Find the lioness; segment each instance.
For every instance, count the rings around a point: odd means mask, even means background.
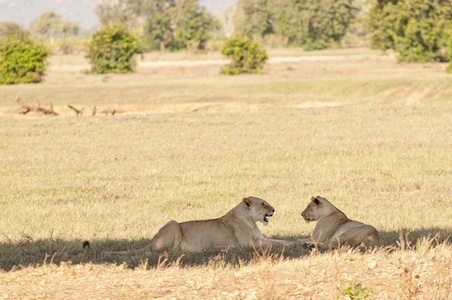
[[[171,221],[164,225],[153,238],[151,242],[151,249],[155,251],[174,250],[193,252],[200,252],[207,249],[243,246],[266,247],[273,245],[292,245],[296,243],[292,242],[265,238],[257,226],[257,221],[262,222],[264,226],[268,225],[268,218],[274,214],[275,209],[264,200],[254,197],[247,197],[239,204],[225,215],[216,219],[190,221],[179,223],[175,221]]]
[[[307,224],[312,221],[317,221],[311,238],[299,240],[297,242],[310,245],[317,244],[321,246],[325,245],[331,247],[335,247],[346,244],[358,245],[364,242],[377,242],[379,238],[377,231],[373,226],[364,224],[356,221],[351,220],[342,212],[326,199],[318,196],[311,198],[311,201],[306,208],[301,214]]]

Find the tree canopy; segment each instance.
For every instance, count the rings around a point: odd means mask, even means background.
[[[281,0],[277,1],[267,0],[239,0],[237,5],[243,12],[243,17],[239,19],[236,28],[247,36],[256,37],[256,36],[263,37],[272,34],[278,35],[284,43],[296,46],[300,46],[308,50],[327,48],[339,43],[354,19],[357,10],[353,5],[353,0]]]
[[[385,50],[390,49],[394,50],[400,54],[399,60],[407,62],[430,62],[436,60],[450,60],[450,55],[444,55],[442,49],[448,49],[452,44],[452,0],[377,0],[375,5],[371,10],[369,17],[369,29],[372,34],[372,43],[375,48]]]
[[[30,28],[32,33],[40,36],[47,37],[52,37],[65,38],[69,36],[77,35],[79,33],[80,27],[77,23],[71,23],[73,22],[63,20],[60,15],[53,11],[49,11],[44,13],[40,16],[34,21],[32,23]]]
[[[4,37],[8,37],[14,35],[16,35],[20,37],[24,37],[29,35],[30,34],[21,27],[21,26],[16,23],[12,22],[0,22],[0,38]]]
[[[102,25],[117,24],[121,24],[130,29],[142,24],[143,28],[142,33],[144,42],[150,50],[165,49],[175,50],[182,49],[203,49],[209,37],[209,31],[218,27],[218,24],[211,14],[207,13],[204,9],[199,7],[198,0],[103,0],[96,7],[95,11],[99,17]]]
[[[139,18],[143,11],[143,1],[135,0],[102,0],[95,6],[94,12],[98,15],[101,25],[106,26],[116,24],[122,24],[127,30],[131,30],[135,26],[138,24]]]

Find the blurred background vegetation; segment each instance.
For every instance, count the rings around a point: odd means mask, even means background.
[[[369,47],[397,52],[400,62],[450,62],[452,58],[452,0],[278,0],[239,0],[222,13],[212,14],[202,7],[198,0],[100,0],[93,8],[101,26],[121,25],[138,40],[136,53],[155,51],[177,51],[186,50],[195,52],[214,51],[221,51],[227,39],[236,36],[242,36],[248,39],[257,41],[265,47],[294,47],[304,51],[343,47]],[[58,54],[85,53],[90,52],[91,37],[99,28],[83,33],[79,25],[66,20],[52,10],[44,13],[31,23],[29,28],[23,28],[14,22],[0,22],[0,43],[6,43],[7,38],[15,35],[20,38],[29,37],[35,41],[45,44],[49,52]]]

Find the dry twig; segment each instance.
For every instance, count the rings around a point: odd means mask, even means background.
[[[83,115],[84,109],[84,107],[80,109],[78,109],[71,105],[68,105],[68,107],[75,111],[75,112],[77,116],[79,115]]]

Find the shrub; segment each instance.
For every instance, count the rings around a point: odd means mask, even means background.
[[[377,0],[376,4],[371,10],[370,14],[369,29],[372,34],[372,43],[374,47],[383,50],[392,49],[400,53],[399,60],[405,62],[430,62],[443,59],[437,56],[442,52],[440,50],[447,48],[449,38],[452,37],[452,0]]]
[[[447,73],[452,73],[452,62],[450,63],[449,64],[446,70]]]
[[[123,25],[116,24],[101,28],[101,29],[93,34],[92,40],[89,46],[89,50],[87,56],[90,60],[92,66],[91,73],[132,73],[136,64],[132,57],[139,52],[138,41],[132,34],[128,33]]]
[[[57,50],[57,51],[61,53],[66,55],[68,54],[72,54],[74,51],[75,43],[71,41],[67,40],[64,40],[58,45]]]
[[[48,52],[43,45],[34,43],[32,39],[27,36],[23,36],[11,35],[0,40],[0,84],[38,83],[41,81],[46,69],[45,61],[48,56]]]
[[[227,40],[222,50],[222,54],[227,56],[232,59],[232,62],[227,66],[221,70],[221,74],[234,75],[245,73],[262,73],[262,67],[268,59],[268,57],[263,46],[256,42],[240,36],[237,37],[232,37]]]
[[[448,49],[445,54],[446,60],[446,61],[450,61],[450,62],[446,70],[447,73],[452,73],[452,35],[449,40],[449,45]]]
[[[348,298],[352,300],[357,299],[355,300],[362,299],[370,299],[368,294],[372,292],[372,289],[369,289],[362,286],[361,283],[359,283],[353,287],[349,287],[344,291],[344,295],[350,297]]]

